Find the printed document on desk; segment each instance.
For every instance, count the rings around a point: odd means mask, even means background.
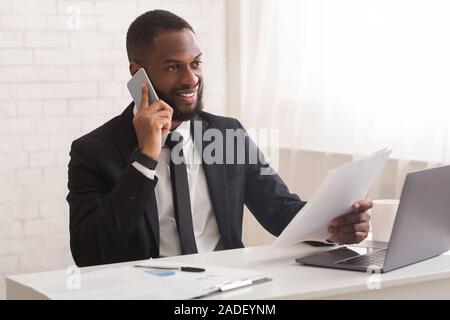
[[[331,236],[326,230],[332,219],[345,214],[351,211],[351,207],[354,202],[365,198],[371,186],[381,172],[391,152],[391,150],[385,148],[364,159],[359,160],[347,163],[340,167],[330,170],[314,195],[293,219],[276,240],[271,244],[274,246],[284,246],[308,240],[319,241],[324,241]]]
[[[201,267],[207,270],[203,272],[187,272],[176,270],[167,270],[155,268],[130,267],[110,268],[86,272],[81,272],[79,280],[79,288],[70,288],[64,282],[53,283],[43,282],[32,287],[50,299],[78,300],[82,299],[93,300],[102,299],[113,300],[120,299],[147,300],[168,299],[172,300],[179,299],[190,299],[205,296],[220,291],[220,288],[227,288],[231,284],[237,283],[236,288],[239,288],[239,282],[246,284],[256,283],[265,278],[259,271],[207,265]],[[161,262],[150,260],[144,265],[161,265]],[[184,266],[185,264],[169,263],[173,266]]]

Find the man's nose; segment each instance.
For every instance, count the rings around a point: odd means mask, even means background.
[[[185,68],[181,78],[180,81],[182,85],[184,85],[193,87],[197,84],[198,80],[198,78],[191,68],[187,67],[188,68]]]

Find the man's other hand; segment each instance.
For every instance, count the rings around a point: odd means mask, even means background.
[[[340,244],[349,244],[358,243],[364,240],[368,235],[370,227],[369,223],[370,217],[368,211],[373,205],[372,200],[368,199],[364,199],[353,203],[351,212],[336,218],[332,220],[328,228],[328,231],[331,235],[327,241]]]

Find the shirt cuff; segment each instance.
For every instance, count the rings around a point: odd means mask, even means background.
[[[153,170],[149,169],[143,165],[136,161],[135,160],[132,164],[136,169],[137,170],[149,179],[154,180],[155,176],[156,170]]]

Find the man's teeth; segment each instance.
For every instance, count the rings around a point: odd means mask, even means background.
[[[180,96],[189,98],[194,96],[194,92],[187,94],[180,94],[182,93],[178,94]]]

